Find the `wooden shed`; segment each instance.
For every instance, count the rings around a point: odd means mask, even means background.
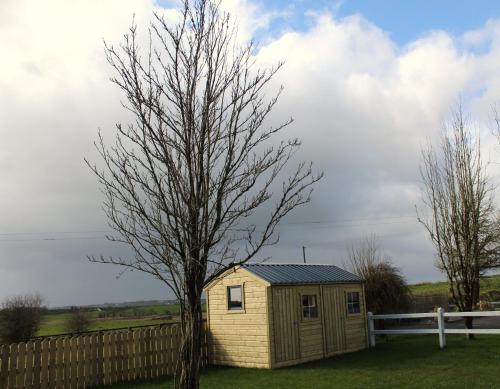
[[[333,265],[299,264],[247,264],[231,268],[206,285],[207,305],[207,324],[209,331],[211,362],[215,364],[244,367],[274,368],[291,365],[366,348],[368,343],[363,279]]]

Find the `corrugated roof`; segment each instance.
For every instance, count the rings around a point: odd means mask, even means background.
[[[278,284],[319,284],[342,283],[356,283],[363,282],[362,278],[338,267],[333,265],[303,264],[265,264],[244,264],[242,267],[263,279],[273,285]]]

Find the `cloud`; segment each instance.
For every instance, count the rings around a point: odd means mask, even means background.
[[[433,249],[415,217],[414,205],[419,203],[419,146],[437,136],[450,109],[461,95],[482,129],[487,122],[491,105],[499,100],[500,22],[493,20],[476,30],[456,37],[442,31],[434,31],[400,48],[385,31],[358,14],[338,20],[332,11],[317,10],[309,13],[306,29],[276,28],[276,22],[285,19],[294,8],[272,9],[264,2],[227,0],[224,6],[236,16],[242,41],[259,34],[261,45],[256,57],[259,65],[266,66],[283,59],[286,64],[273,82],[274,91],[282,83],[286,89],[270,120],[277,121],[293,116],[296,121],[288,128],[288,135],[301,137],[304,143],[298,157],[314,161],[316,167],[325,172],[325,179],[316,186],[312,204],[297,211],[282,225],[280,244],[262,253],[278,261],[301,261],[301,245],[307,246],[309,261],[342,263],[347,243],[363,234],[374,232],[380,235],[384,247],[411,281],[440,278],[433,265]],[[127,120],[120,104],[121,95],[109,81],[111,70],[104,58],[102,39],[117,44],[130,24],[133,13],[138,26],[145,27],[155,9],[174,21],[176,14],[171,2],[158,4],[152,1],[51,1],[39,2],[9,0],[0,2],[0,45],[3,54],[0,63],[0,234],[0,256],[0,296],[39,289],[52,305],[89,303],[113,300],[155,298],[168,295],[163,286],[150,278],[128,273],[116,281],[119,269],[88,263],[88,254],[128,254],[126,248],[115,246],[101,239],[107,225],[100,208],[101,197],[97,183],[83,163],[83,157],[96,158],[92,145],[99,126],[111,140],[114,123]],[[486,146],[494,156],[496,144],[485,130]],[[53,237],[60,240],[39,240]]]

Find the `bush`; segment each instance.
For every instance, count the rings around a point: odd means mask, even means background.
[[[363,240],[360,244],[351,246],[347,266],[355,273],[365,279],[365,294],[367,310],[375,314],[399,313],[408,311],[411,306],[411,293],[404,277],[401,273],[398,267],[392,264],[390,260],[380,254],[376,239],[372,236]]]
[[[38,294],[28,294],[10,297],[4,300],[1,306],[0,315],[0,340],[5,343],[14,343],[29,339],[35,336],[40,326],[43,310],[43,298]]]
[[[86,313],[80,309],[76,309],[71,315],[66,323],[66,328],[68,332],[74,333],[78,333],[86,331],[89,329],[91,322]]]
[[[480,300],[478,306],[479,310],[482,311],[489,311],[494,310],[493,306],[490,301],[486,300]]]

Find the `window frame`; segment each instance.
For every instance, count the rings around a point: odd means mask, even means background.
[[[226,309],[228,313],[244,313],[245,311],[244,287],[244,284],[235,284],[233,285],[227,285],[226,288]],[[240,288],[241,296],[241,307],[235,307],[231,308],[230,303],[231,292],[229,291],[233,288]]]
[[[361,307],[361,293],[358,291],[346,291],[346,303],[347,315],[351,316],[354,315],[360,315],[362,314]],[[350,296],[354,294],[357,295],[357,300],[354,300],[350,301]],[[355,311],[351,312],[351,308],[355,307],[357,304],[357,311]]]
[[[300,298],[301,296],[301,303],[300,301],[301,311],[301,320],[303,321],[320,320],[319,313],[318,294],[316,293],[301,293]],[[304,297],[309,297],[307,298],[313,297],[314,299],[314,305],[310,305],[304,306]],[[311,312],[311,308],[315,308],[315,311],[316,315],[314,316],[310,316]],[[309,315],[308,317],[304,316],[305,309],[306,307],[309,311]]]

